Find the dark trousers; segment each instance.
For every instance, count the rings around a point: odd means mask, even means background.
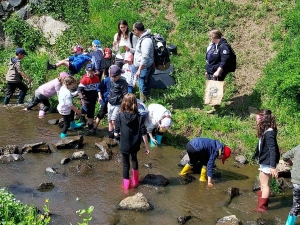
[[[61,132],[65,134],[67,133],[69,126],[70,128],[70,124],[73,120],[74,122],[74,117],[75,113],[72,109],[71,112],[69,115],[62,115],[64,120],[64,124]]]
[[[35,95],[31,103],[27,106],[27,110],[31,110],[34,107],[40,103],[42,103],[44,106],[42,110],[45,112],[47,112],[48,111],[50,107],[50,103],[48,98],[41,94],[40,92],[36,91],[35,90]]]
[[[125,179],[129,179],[130,162],[130,155],[131,157],[132,167],[134,170],[138,170],[138,164],[137,157],[137,153],[131,154],[126,154],[122,153],[123,170],[123,178]]]
[[[5,103],[5,105],[9,103],[10,99],[17,88],[21,89],[20,90],[20,93],[18,103],[21,104],[24,102],[24,99],[28,89],[27,85],[23,82],[19,82],[17,83],[7,83],[7,90],[4,105]]]
[[[291,216],[297,216],[299,214],[300,210],[300,185],[298,184],[293,184],[293,205],[291,210],[290,213]]]

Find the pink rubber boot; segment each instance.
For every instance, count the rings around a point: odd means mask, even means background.
[[[130,187],[130,179],[123,179],[123,186],[125,190],[128,190]]]
[[[132,169],[132,187],[134,187],[134,188],[138,186],[139,184],[139,171],[137,170]]]
[[[41,119],[45,117],[45,111],[41,110],[39,110],[39,115],[37,116]]]

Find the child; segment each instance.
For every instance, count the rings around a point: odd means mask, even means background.
[[[44,118],[46,112],[49,110],[50,106],[49,98],[55,95],[56,93],[58,96],[59,92],[60,88],[61,88],[63,79],[69,75],[65,72],[62,72],[58,77],[38,87],[39,88],[35,91],[35,95],[32,102],[25,108],[23,109],[26,111],[30,110],[35,106],[42,102],[43,106],[43,109],[39,110],[39,115],[37,116],[41,119]]]
[[[129,159],[131,155],[132,167],[132,187],[136,187],[139,183],[139,175],[138,168],[137,153],[140,149],[141,140],[140,135],[142,135],[145,145],[146,149],[145,153],[149,154],[148,142],[147,133],[144,123],[142,122],[142,118],[138,113],[138,108],[136,98],[134,94],[129,93],[124,96],[120,109],[120,112],[117,117],[116,122],[115,128],[114,135],[118,137],[121,132],[120,141],[120,152],[122,153],[123,171],[123,185],[125,190],[130,189],[130,181],[129,174],[130,164]]]
[[[111,78],[110,85],[110,89],[108,97],[108,103],[109,101],[108,110],[109,134],[109,138],[114,138],[114,134],[113,130],[115,125],[115,121],[118,114],[123,97],[127,94],[128,90],[128,85],[126,81],[122,79],[120,79],[123,72],[118,66],[114,65],[112,65],[109,69],[109,73]]]
[[[55,64],[53,65],[49,63],[49,60],[47,63],[47,69],[49,70],[53,69],[54,70],[58,67],[63,65],[64,66],[69,69],[69,75],[73,75],[78,73],[80,71],[84,64],[85,63],[91,60],[91,58],[90,56],[86,54],[81,54],[83,53],[83,49],[80,45],[76,45],[73,49],[73,51],[74,55],[69,57],[69,58],[59,61]]]
[[[24,99],[28,90],[28,89],[27,85],[23,82],[23,77],[25,77],[28,81],[29,84],[32,80],[23,72],[21,64],[21,60],[26,56],[24,55],[28,55],[26,51],[22,48],[17,48],[16,51],[16,57],[10,59],[9,68],[7,74],[6,73],[7,89],[6,96],[4,100],[4,105],[10,104],[9,103],[10,99],[14,92],[15,92],[16,88],[20,88],[20,92],[18,100],[18,104],[22,104],[24,103]]]
[[[124,70],[124,74],[123,72],[122,77],[124,77],[128,84],[128,93],[133,93],[133,90],[135,86],[136,82],[136,78],[135,73],[134,71],[135,67],[133,63],[133,54],[130,52],[126,52],[125,55],[124,59],[125,63],[122,68]]]
[[[297,146],[284,154],[283,153],[282,158],[283,160],[288,162],[292,166],[291,175],[292,179],[291,180],[293,184],[293,204],[292,208],[289,213],[287,218],[286,225],[293,225],[296,223],[297,215],[299,214],[300,210],[300,145]],[[290,160],[293,159],[293,161]]]
[[[87,64],[85,69],[86,73],[82,78],[78,87],[78,96],[80,97],[82,106],[82,114],[87,114],[88,120],[88,126],[89,130],[93,128],[93,121],[94,117],[95,107],[97,101],[98,93],[98,88],[100,80],[98,76],[95,76],[95,69],[94,64]],[[85,123],[85,120],[83,115],[81,115],[81,123]],[[85,124],[82,124],[82,126],[85,126]]]
[[[107,114],[108,110],[107,111],[108,101],[108,96],[110,89],[110,84],[111,80],[109,76],[107,77],[101,81],[98,90],[98,101],[100,104],[100,109],[93,127],[89,132],[89,134],[95,134],[96,131],[101,119],[103,119],[106,114]]]
[[[101,47],[101,43],[100,40],[93,40],[92,45],[93,52],[88,55],[91,57],[92,64],[95,66],[95,75],[101,78],[101,63],[103,59],[103,55]]]
[[[59,102],[57,109],[61,115],[62,115],[64,120],[64,124],[60,137],[63,138],[67,137],[67,131],[70,126],[71,121],[74,122],[74,111],[79,115],[81,115],[81,111],[74,106],[72,102],[72,96],[70,90],[74,89],[76,86],[76,79],[72,76],[68,76],[64,78],[62,87],[60,89],[58,98]]]
[[[222,159],[223,165],[225,161],[231,154],[231,149],[217,140],[206,138],[199,138],[197,137],[188,142],[186,146],[187,151],[190,161],[185,166],[182,170],[179,175],[185,177],[188,173],[192,172],[193,167],[200,163],[201,172],[199,180],[201,181],[208,182],[208,188],[213,186],[212,180],[213,172],[213,167],[216,159]],[[205,177],[207,172],[207,178]]]
[[[271,110],[265,109],[258,113],[256,118],[257,128],[257,135],[259,139],[257,146],[255,151],[254,158],[258,159],[260,174],[259,172],[259,176],[261,191],[258,192],[258,206],[255,210],[259,212],[266,212],[268,208],[268,203],[270,192],[270,185],[269,187],[271,177],[277,178],[278,174],[276,169],[276,165],[279,161],[280,155],[276,137],[277,135],[277,127],[274,115],[272,114]]]

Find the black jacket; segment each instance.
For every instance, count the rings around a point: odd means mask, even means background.
[[[254,158],[258,159],[259,164],[269,165],[273,168],[276,168],[276,164],[278,164],[280,156],[279,149],[276,138],[277,133],[273,130],[269,131],[266,131],[261,138],[260,151],[259,150],[259,143],[257,146],[255,151]]]
[[[128,85],[125,79],[120,78],[119,80],[115,82],[111,79],[110,82],[110,89],[108,97],[108,102],[112,105],[120,105],[124,96],[127,94],[128,90]]]
[[[120,143],[119,148],[121,153],[128,154],[135,153],[140,150],[141,138],[142,135],[146,135],[147,133],[146,127],[142,121],[142,117],[137,113],[122,112],[120,113],[119,113],[115,122],[116,122],[115,127],[115,133],[120,133]]]

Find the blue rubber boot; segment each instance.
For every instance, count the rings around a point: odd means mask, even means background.
[[[286,225],[295,225],[297,217],[295,216],[291,216],[289,213],[288,215],[288,219],[287,217]]]
[[[75,129],[81,128],[82,124],[81,123],[77,123],[76,125],[75,121],[72,121],[70,124],[70,129],[74,130]]]
[[[156,133],[155,138],[157,141],[158,145],[160,145],[162,140],[162,135],[160,135],[157,134]]]
[[[66,138],[68,135],[64,133],[61,133],[60,136],[60,138]]]

